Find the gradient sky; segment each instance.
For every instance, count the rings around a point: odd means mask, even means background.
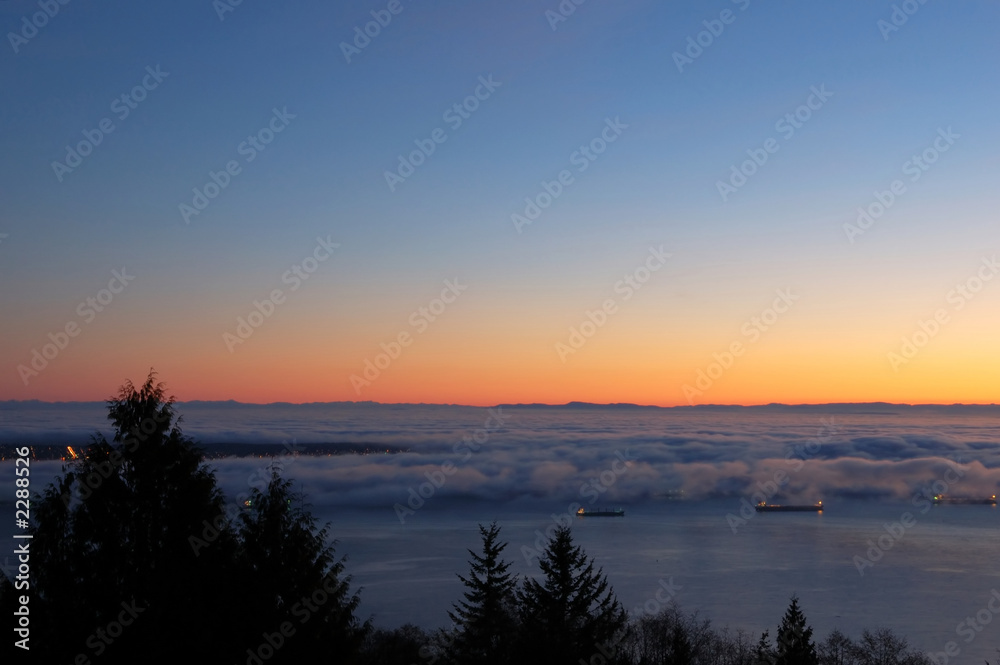
[[[180,399],[232,399],[251,402],[360,400],[465,403],[595,401],[658,404],[870,401],[995,403],[1000,365],[1000,279],[975,282],[997,250],[998,63],[1000,4],[992,1],[928,2],[891,33],[892,2],[586,2],[553,28],[546,15],[558,2],[401,0],[399,13],[348,64],[341,46],[389,2],[269,3],[247,0],[223,14],[210,0],[163,5],[69,2],[27,41],[12,38],[39,9],[36,1],[1,2],[0,225],[1,399],[86,400],[107,397],[126,377],[139,381],[152,365]],[[518,233],[511,219],[566,168],[575,179],[539,218]],[[439,127],[448,138],[393,192],[384,175]],[[179,209],[232,159],[242,170],[188,225]],[[724,201],[716,184],[772,138],[779,149]],[[53,165],[107,117],[115,127],[78,166],[57,178]],[[227,345],[225,337],[276,288],[286,297],[244,343]],[[898,178],[905,189],[874,224],[849,240],[845,228]],[[582,173],[572,155],[601,134],[609,118],[629,127]],[[316,249],[318,237],[341,245],[295,290],[281,277]],[[443,115],[491,76],[501,84],[456,130]],[[238,146],[270,123],[275,108],[296,116],[251,162]],[[671,256],[631,298],[615,286],[662,246]],[[112,104],[158,67],[168,75],[124,119]],[[617,309],[573,354],[557,350],[609,298]],[[402,332],[413,340],[368,386],[353,380]],[[832,94],[792,135],[778,123],[823,87]],[[98,314],[86,306],[123,267],[135,278]],[[67,323],[80,331],[34,375],[25,371]],[[419,314],[455,279],[467,287],[432,323]],[[679,72],[674,57],[707,30],[704,20],[721,33]],[[929,148],[937,160],[913,182],[907,162]],[[783,314],[768,314],[779,289],[798,298]],[[918,334],[937,313],[947,321],[926,337]],[[949,127],[954,137],[944,153],[931,147]],[[921,347],[904,359],[903,339],[916,335]],[[969,280],[981,289],[969,298],[952,291]],[[724,353],[738,341],[743,353],[729,365]],[[752,317],[772,320],[764,331]]]

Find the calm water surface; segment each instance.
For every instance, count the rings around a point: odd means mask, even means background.
[[[718,626],[741,627],[757,633],[776,627],[792,593],[797,594],[818,637],[836,628],[856,637],[864,627],[888,626],[907,636],[916,647],[940,651],[952,639],[963,649],[957,662],[981,663],[1000,647],[1000,616],[970,643],[955,631],[960,622],[987,607],[992,589],[1000,589],[997,555],[1000,542],[1000,510],[985,506],[940,506],[924,514],[907,503],[849,502],[830,507],[821,514],[760,514],[732,533],[725,516],[738,510],[738,500],[684,502],[670,501],[629,506],[625,518],[577,518],[572,521],[574,538],[602,567],[628,609],[656,608],[660,579],[681,587],[675,598],[685,611],[697,611]],[[356,584],[362,586],[362,612],[373,615],[378,625],[394,626],[409,622],[424,626],[447,626],[446,611],[463,590],[454,573],[468,571],[466,548],[479,549],[477,523],[498,520],[510,545],[506,553],[519,574],[534,574],[538,568],[526,564],[521,547],[533,548],[537,533],[552,523],[551,513],[566,510],[566,504],[534,507],[477,505],[443,511],[424,508],[401,525],[384,511],[321,511],[320,517],[331,521]],[[897,522],[906,511],[917,520],[875,565],[860,575],[853,556],[865,557],[871,541],[886,533],[883,524]]]

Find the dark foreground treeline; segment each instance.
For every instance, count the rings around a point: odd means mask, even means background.
[[[599,645],[588,658],[581,658],[586,664],[659,665],[773,665],[780,663],[813,663],[817,665],[931,665],[932,660],[909,647],[906,640],[887,629],[865,630],[857,641],[836,630],[823,641],[815,644],[813,650],[796,656],[786,651],[779,655],[772,642],[769,648],[760,648],[760,639],[743,630],[714,629],[708,620],[699,620],[696,615],[684,615],[677,607],[669,607],[654,615],[634,620],[617,645],[610,649]],[[454,638],[452,634],[426,631],[413,625],[405,625],[392,630],[377,629],[366,638],[361,662],[368,664],[401,665],[445,665],[451,663],[518,663],[526,661],[506,656],[463,659],[448,650]],[[567,658],[550,662],[579,664]]]
[[[152,373],[141,388],[128,383],[107,403],[114,434],[110,443],[98,435],[31,504],[30,540],[19,540],[16,567],[0,577],[0,614],[3,618],[3,662],[28,662],[49,665],[109,665],[141,663],[342,665],[562,664],[833,665],[922,665],[928,661],[889,631],[866,632],[855,642],[836,632],[817,645],[795,597],[772,636],[719,629],[670,605],[655,614],[629,618],[604,575],[573,541],[569,528],[559,528],[538,554],[539,576],[520,580],[510,573],[498,525],[481,526],[482,546],[470,553],[469,572],[459,576],[466,589],[449,614],[453,629],[429,633],[412,626],[379,631],[357,616],[358,598],[324,528],[319,528],[301,499],[275,470],[237,503],[227,503],[199,449],[178,428],[172,402]]]

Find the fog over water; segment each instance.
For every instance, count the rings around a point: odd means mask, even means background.
[[[601,495],[603,501],[631,502],[649,499],[681,489],[688,499],[748,495],[782,470],[789,475],[781,496],[804,500],[844,498],[904,499],[942,479],[949,460],[962,466],[961,493],[990,495],[1000,487],[1000,449],[997,426],[1000,421],[1000,407],[905,407],[885,405],[845,405],[818,407],[715,407],[667,409],[626,407],[473,407],[352,404],[276,405],[261,406],[230,403],[178,403],[184,432],[208,447],[217,442],[318,443],[342,442],[401,446],[409,453],[312,459],[296,468],[315,505],[390,507],[449,461],[455,468],[432,498],[435,504],[474,497],[494,501],[578,497],[580,486],[610,469],[618,452],[632,463]],[[7,403],[0,404],[0,441],[85,443],[92,432],[108,429],[102,404]],[[220,480],[237,482],[255,462],[237,460],[218,465]]]
[[[863,627],[891,626],[923,648],[940,652],[951,639],[963,650],[957,662],[983,662],[1000,644],[999,619],[983,632],[958,632],[960,622],[989,606],[991,589],[1000,589],[996,552],[1000,539],[1000,510],[991,506],[931,506],[925,494],[986,497],[1000,490],[1000,407],[912,407],[885,405],[841,405],[818,407],[712,407],[669,409],[626,407],[466,407],[411,405],[334,404],[257,406],[228,403],[178,403],[184,432],[209,448],[216,443],[361,443],[404,447],[405,453],[319,457],[285,454],[276,460],[331,530],[362,594],[362,610],[387,627],[411,621],[427,627],[447,625],[446,611],[462,590],[454,574],[467,572],[467,548],[478,549],[477,523],[499,520],[518,573],[534,573],[528,562],[538,536],[556,521],[569,521],[580,544],[599,561],[627,608],[657,607],[656,593],[672,580],[677,602],[720,625],[774,631],[791,593],[797,593],[819,637],[837,627],[856,636]],[[0,404],[0,443],[85,443],[94,430],[107,430],[103,404],[8,403]],[[249,458],[212,460],[221,486],[233,499],[256,482],[268,459]],[[773,502],[825,502],[822,514],[756,514],[743,504],[763,498]],[[622,506],[625,518],[568,518],[576,507]],[[34,464],[33,488],[37,490],[60,468],[58,461]],[[3,496],[12,496],[12,473],[2,474]]]

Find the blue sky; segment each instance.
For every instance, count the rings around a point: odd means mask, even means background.
[[[824,307],[878,313],[889,300],[913,302],[898,324],[905,327],[995,244],[995,157],[998,145],[997,2],[927,2],[885,40],[877,22],[890,19],[894,3],[586,2],[553,30],[545,14],[559,3],[410,1],[349,65],[340,47],[387,2],[269,4],[245,0],[221,19],[210,1],[156,5],[69,2],[15,54],[8,37],[0,51],[3,198],[0,207],[0,260],[6,286],[0,304],[11,319],[11,351],[3,362],[13,368],[113,269],[127,263],[141,273],[115,323],[150,339],[134,355],[155,356],[154,328],[195,337],[181,322],[219,315],[205,330],[219,330],[329,233],[344,250],[317,278],[291,320],[336,331],[350,327],[373,346],[448,276],[461,275],[478,285],[475,316],[520,317],[528,327],[546,326],[535,316],[559,303],[570,322],[653,245],[668,244],[677,259],[636,321],[652,321],[663,306],[704,327],[727,315],[735,326],[772,289],[793,281],[823,299]],[[933,143],[939,129],[950,127],[962,138],[853,246],[841,227],[901,174],[901,164]],[[534,224],[517,235],[510,218],[570,163],[570,154],[599,134],[609,117],[629,127]],[[234,158],[243,170],[206,210],[185,226],[177,207]],[[723,202],[715,184],[772,136],[781,147],[739,191]],[[383,174],[440,126],[449,138],[393,193]],[[59,183],[51,165],[105,117],[117,128]],[[240,143],[266,125],[276,107],[296,117],[250,164],[236,152]],[[475,90],[482,75],[502,84],[457,130],[448,129],[441,114]],[[787,141],[775,129],[776,122],[805,102],[813,86],[825,86],[834,95]],[[157,66],[170,75],[121,121],[109,105]],[[672,56],[728,9],[734,20],[680,73]],[[13,0],[0,5],[4,33],[20,30],[22,17],[38,11],[37,3]],[[8,396],[31,396],[11,370],[0,384]],[[345,368],[365,355],[360,342],[337,361]],[[554,341],[565,327],[561,321],[547,334]]]

